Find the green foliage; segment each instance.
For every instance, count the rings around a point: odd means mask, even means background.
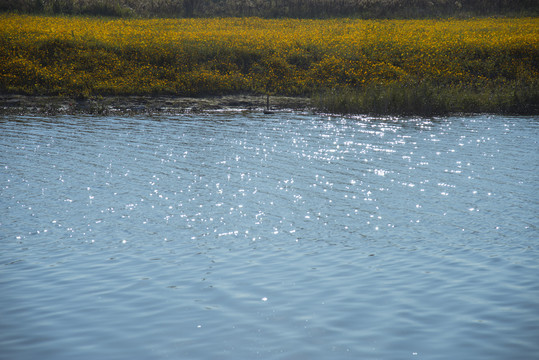
[[[369,18],[420,18],[486,16],[510,14],[532,16],[539,14],[539,3],[535,0],[0,0],[0,11],[9,12],[103,16],[124,17],[220,17],[224,16],[243,17],[256,16],[266,18],[321,18],[344,17]]]

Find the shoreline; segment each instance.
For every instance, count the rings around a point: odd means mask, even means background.
[[[147,95],[133,96],[104,96],[81,98],[55,96],[6,94],[0,94],[0,115],[75,115],[79,114],[92,115],[167,115],[220,112],[262,112],[266,110],[266,95],[232,95],[197,97],[180,97],[168,95],[151,96]],[[271,96],[270,101],[270,111],[312,111],[310,98],[299,97]]]
[[[168,95],[131,95],[93,96],[85,98],[78,98],[70,96],[33,95],[11,94],[0,94],[0,117],[13,116],[51,116],[74,115],[107,116],[128,116],[145,115],[149,116],[224,113],[251,113],[302,112],[343,115],[402,116],[417,116],[421,117],[482,114],[536,116],[539,112],[539,107],[535,107],[530,111],[503,111],[497,110],[427,112],[423,111],[412,112],[384,111],[370,111],[366,109],[354,108],[356,104],[352,101],[345,101],[346,109],[334,107],[332,103],[335,99],[329,98],[326,104],[315,98],[282,96],[271,96],[269,112],[267,108],[267,97],[263,95],[248,95],[242,94],[213,96],[187,97]],[[336,101],[342,105],[342,101]]]

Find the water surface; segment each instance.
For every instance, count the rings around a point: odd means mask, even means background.
[[[536,118],[485,116],[426,119],[402,118],[346,118],[287,113],[271,114],[217,114],[170,117],[5,117],[0,119],[0,359],[255,359],[534,359],[539,352],[539,254],[538,247],[539,123]]]

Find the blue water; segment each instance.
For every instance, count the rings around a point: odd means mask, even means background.
[[[267,115],[249,113],[148,117],[101,117],[79,116],[0,118],[0,359],[531,359],[539,355],[539,195],[539,120],[529,117],[476,116],[429,119],[403,118],[349,118],[290,113]]]

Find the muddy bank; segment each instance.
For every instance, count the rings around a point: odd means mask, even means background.
[[[174,114],[197,113],[221,111],[266,111],[266,96],[234,95],[211,97],[196,98],[165,96],[131,96],[119,97],[115,96],[78,99],[66,97],[9,95],[2,94],[0,98],[0,114],[5,115],[45,114],[50,115],[75,114],[117,115],[146,114]],[[310,99],[294,97],[270,97],[270,111],[306,111],[311,109]]]

